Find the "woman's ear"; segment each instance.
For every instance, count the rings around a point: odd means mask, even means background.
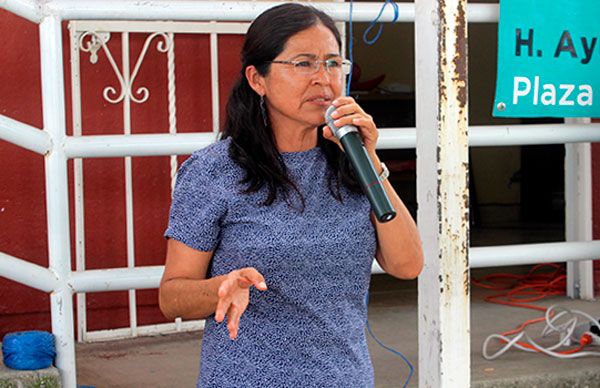
[[[255,92],[261,96],[265,95],[265,84],[264,77],[259,74],[255,66],[251,65],[246,67],[245,71],[245,75],[248,82],[250,86]]]

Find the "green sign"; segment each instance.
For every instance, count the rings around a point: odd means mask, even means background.
[[[600,13],[600,0],[501,0],[498,36],[498,59],[495,101],[493,115],[497,117],[600,117]]]

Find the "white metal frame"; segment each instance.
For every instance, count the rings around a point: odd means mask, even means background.
[[[0,252],[0,275],[51,294],[52,329],[57,343],[56,365],[61,372],[63,387],[76,387],[72,294],[81,292],[157,288],[163,266],[72,271],[71,263],[67,182],[67,159],[88,157],[186,154],[213,141],[214,134],[192,134],[95,136],[66,136],[65,127],[64,88],[60,21],[80,19],[209,20],[250,21],[268,7],[278,4],[268,2],[124,1],[60,0],[39,2],[30,0],[3,0],[0,7],[40,24],[40,40],[44,131],[0,115],[0,138],[44,155],[46,171],[49,269]],[[420,329],[419,346],[430,354],[420,357],[420,386],[468,386],[470,373],[470,349],[464,333],[468,331],[468,285],[459,281],[468,278],[468,267],[534,263],[540,262],[590,260],[600,256],[600,242],[575,242],[464,249],[464,227],[465,204],[452,208],[452,195],[467,195],[460,181],[466,172],[464,153],[468,139],[465,112],[467,102],[452,94],[463,86],[446,80],[445,70],[458,74],[458,82],[465,81],[462,69],[443,68],[441,59],[455,53],[463,55],[458,47],[448,47],[448,43],[459,44],[463,36],[452,35],[452,26],[466,27],[465,6],[469,22],[496,22],[498,17],[498,4],[480,4],[466,5],[464,0],[445,1],[423,0],[415,5],[407,3],[399,4],[401,22],[416,22],[417,32],[417,76],[417,126],[419,130],[418,155],[432,155],[426,147],[434,147],[442,152],[447,145],[442,140],[453,133],[460,137],[448,150],[460,150],[458,158],[442,157],[433,161],[438,168],[436,182],[422,180],[428,169],[418,161],[418,175],[420,214],[431,200],[438,218],[431,219],[431,212],[418,218],[427,253],[425,273],[420,282],[434,281],[426,287],[420,286],[420,328],[426,319],[439,321],[429,333]],[[598,141],[598,124],[572,124],[561,126],[512,126],[468,128],[471,135],[470,145],[499,144],[542,144]],[[380,148],[393,148],[415,146],[414,129],[382,131]],[[379,11],[380,3],[354,3],[353,21],[371,21]],[[343,4],[313,3],[339,20],[348,20],[348,6]],[[446,94],[439,93],[438,76],[426,77],[422,71],[430,69],[436,75],[443,75],[447,86],[455,89]],[[434,47],[423,39],[429,36],[437,50],[445,42],[444,51],[427,54],[426,47]],[[467,328],[457,327],[449,317],[455,311]],[[423,110],[434,100],[433,121],[429,121]],[[391,21],[393,14],[389,7],[381,20]],[[447,198],[436,199],[438,188]],[[545,127],[553,136],[541,135]],[[457,365],[460,375],[451,369]],[[448,222],[438,217],[448,215]],[[435,354],[437,348],[448,350]],[[439,280],[431,277],[436,273],[440,275]]]

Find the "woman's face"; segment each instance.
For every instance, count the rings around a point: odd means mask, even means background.
[[[340,69],[328,72],[322,63],[314,74],[304,74],[302,70],[289,64],[272,63],[268,74],[262,78],[270,122],[273,130],[300,128],[314,128],[324,123],[324,113],[335,98],[341,95],[344,76]],[[332,32],[326,27],[319,23],[292,36],[286,43],[283,51],[273,61],[296,61],[340,59],[340,49]]]

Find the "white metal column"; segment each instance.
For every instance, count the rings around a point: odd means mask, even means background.
[[[592,182],[591,147],[590,143],[565,144],[565,237],[567,241],[589,241],[593,239],[592,226]],[[593,300],[594,296],[593,271],[593,261],[567,262],[567,293],[569,297]],[[588,124],[591,120],[585,119],[564,119],[567,124]]]
[[[66,124],[65,117],[61,22],[57,16],[45,16],[40,23],[40,39],[43,115],[44,128],[52,138],[54,146],[45,157],[46,198],[48,239],[49,267],[58,277],[60,285],[50,294],[51,304],[52,330],[55,337],[57,352],[56,365],[61,372],[62,386],[66,388],[76,387],[73,312],[73,298],[72,289],[66,284],[71,272],[70,233],[69,222],[67,158],[61,146],[66,138]]]
[[[127,245],[127,268],[135,268],[135,239],[133,199],[132,164],[132,158],[128,156],[124,158],[125,184],[126,237]],[[129,35],[128,31],[121,34],[122,52],[122,74],[126,90],[123,100],[123,129],[124,135],[131,135],[131,103],[132,83],[130,69]],[[136,290],[131,288],[128,292],[128,305],[131,336],[136,338],[137,334],[137,313]],[[141,59],[143,54],[140,54]]]
[[[83,158],[75,158],[73,161],[73,179],[75,227],[75,271],[85,271],[85,230],[84,219],[85,215],[84,200]],[[73,136],[82,136],[81,90],[79,43],[80,34],[69,25],[70,44],[71,78],[72,114]],[[86,340],[87,330],[86,293],[76,293],[76,300],[77,322],[76,328],[77,330],[77,339],[80,343]]]
[[[219,69],[218,46],[218,34],[215,32],[210,32],[210,58],[211,80],[211,90],[212,112],[212,124],[214,133],[218,134],[220,127],[220,120],[219,79]],[[216,21],[211,23],[216,24]]]
[[[469,308],[468,218],[468,145],[467,126],[468,112],[467,83],[467,41],[466,0],[422,0],[415,3],[417,170],[418,223],[424,244],[425,268],[419,279],[418,311],[419,319],[419,386],[439,388],[469,387],[470,382],[470,331]]]

